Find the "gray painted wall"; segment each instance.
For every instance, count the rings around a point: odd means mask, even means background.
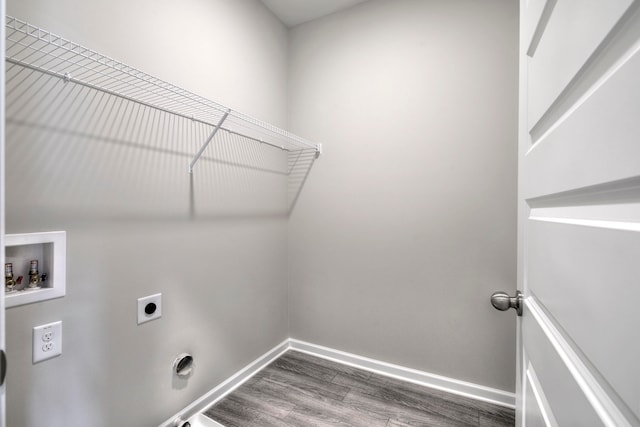
[[[290,130],[326,144],[326,152],[311,172],[289,222],[290,335],[294,338],[512,392],[515,386],[515,317],[492,310],[487,299],[495,289],[515,290],[516,276],[517,3],[509,0],[426,0],[370,1],[342,13],[296,27],[291,31],[289,104]]]
[[[514,389],[514,318],[493,311],[486,302],[492,290],[515,288],[516,6],[509,1],[375,1],[294,29],[289,38],[283,26],[256,0],[187,0],[180,3],[162,0],[96,2],[9,0],[8,13],[51,30],[181,86],[278,125],[326,144],[326,154],[314,165],[287,226],[286,159],[277,153],[227,139],[217,140],[190,182],[185,167],[205,135],[203,129],[147,111],[137,127],[122,128],[121,121],[134,107],[109,99],[91,109],[112,112],[83,127],[91,136],[81,137],[64,131],[81,112],[38,115],[33,107],[19,112],[31,125],[10,124],[7,146],[7,232],[66,229],[68,233],[67,297],[7,310],[9,426],[157,425],[289,335],[300,339],[502,389]],[[31,327],[63,319],[64,353],[60,358],[31,365]],[[140,326],[135,321],[136,298],[157,292],[164,292],[163,319]],[[174,356],[183,350],[194,353],[197,370],[187,383],[174,380],[169,369]],[[65,99],[33,90],[27,97],[34,106]],[[56,124],[63,129],[53,133],[38,126]],[[73,92],[88,104],[93,94]]]
[[[8,425],[26,427],[92,426],[152,426],[160,423],[287,337],[286,161],[281,152],[227,139],[218,140],[196,167],[192,188],[187,171],[188,162],[206,136],[202,128],[113,99],[98,101],[94,94],[57,83],[52,91],[60,95],[45,97],[46,90],[29,91],[21,98],[31,103],[23,110],[10,106],[8,116],[30,121],[28,126],[9,123],[7,143],[7,233],[67,230],[67,297],[7,310],[7,344],[10,369],[8,377]],[[286,125],[287,31],[259,1],[217,0],[188,0],[180,2],[159,0],[97,2],[18,0],[8,2],[8,13],[112,56],[149,73],[280,126]],[[63,356],[31,365],[31,327],[58,320],[63,320]],[[164,294],[162,319],[142,325],[136,325],[136,298],[159,292]],[[176,381],[170,373],[174,356],[184,351],[193,353],[197,365],[189,381]],[[143,117],[132,129],[122,124],[134,113]],[[67,94],[83,107],[64,110]],[[98,111],[95,121],[87,120],[83,109]],[[77,129],[91,136],[81,137],[70,132]],[[44,125],[60,127],[58,131],[40,129]],[[190,214],[191,191],[196,212]],[[52,102],[44,112],[35,108]],[[74,117],[83,125],[72,125]]]

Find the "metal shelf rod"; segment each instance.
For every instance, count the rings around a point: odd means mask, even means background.
[[[193,169],[196,163],[204,151],[210,143],[228,116],[231,110],[229,108],[222,117],[208,138],[197,153],[194,158],[191,162],[189,166],[189,173],[191,174],[193,173]]]
[[[288,152],[297,151],[295,150],[289,149],[282,146],[271,143],[255,137],[249,136],[233,130],[229,128],[221,127],[221,129],[231,134],[237,135],[244,138],[266,145],[283,150]],[[313,149],[317,150],[317,147],[308,147],[301,150],[308,149]]]

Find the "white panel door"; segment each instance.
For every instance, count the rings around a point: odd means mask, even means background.
[[[518,327],[519,364],[518,371],[518,426],[547,426],[640,426],[640,52],[640,0],[521,0],[520,52],[519,213],[519,286],[524,296],[524,312]]]

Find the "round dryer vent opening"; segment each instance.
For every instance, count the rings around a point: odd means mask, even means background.
[[[173,368],[175,374],[180,377],[187,377],[192,373],[194,362],[193,356],[187,353],[183,353],[178,355],[174,361]]]

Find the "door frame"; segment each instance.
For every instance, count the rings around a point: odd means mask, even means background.
[[[1,23],[0,30],[0,132],[0,264],[4,265],[5,261],[5,159],[5,65],[6,67],[5,56],[6,6],[5,0],[0,0],[0,19]],[[5,351],[5,288],[2,284],[0,292],[0,350]],[[6,378],[4,382],[0,387],[0,427],[6,427],[6,404],[5,400],[6,392]]]
[[[520,0],[519,5],[518,56],[518,138],[517,142],[518,148],[518,154],[517,213],[517,290],[521,290],[523,297],[522,304],[528,293],[525,287],[525,226],[529,211],[528,204],[520,197],[523,193],[524,184],[522,174],[525,149],[529,135],[527,131],[527,59],[526,52],[527,48],[522,29],[528,0]],[[516,427],[524,427],[524,403],[523,399],[524,393],[525,364],[522,343],[522,318],[518,315],[516,329]]]

